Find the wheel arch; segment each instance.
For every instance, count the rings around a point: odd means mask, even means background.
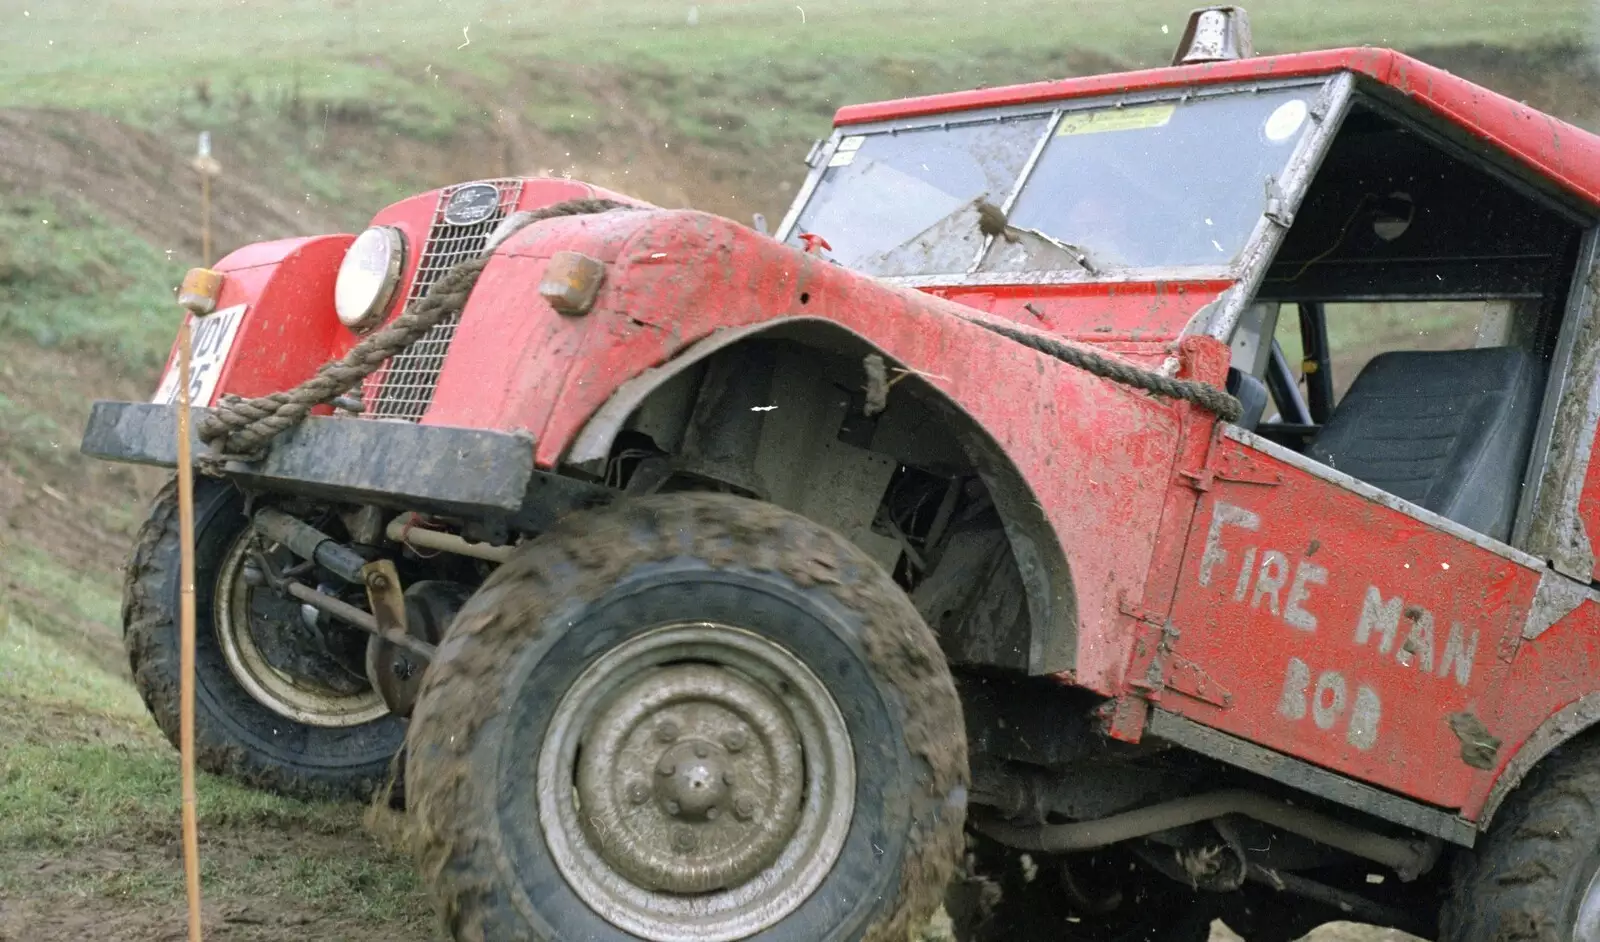
[[[1487,829],[1503,803],[1532,772],[1538,766],[1562,747],[1578,739],[1600,735],[1600,691],[1584,695],[1545,719],[1514,753],[1491,788],[1477,820],[1480,831]]]
[[[785,318],[716,332],[679,352],[676,356],[623,382],[606,402],[590,416],[568,448],[564,463],[591,468],[605,463],[630,417],[668,384],[719,354],[768,341],[786,341],[824,357],[861,359],[876,353],[891,370],[899,366],[907,371],[893,384],[894,394],[914,399],[938,417],[940,428],[954,439],[993,500],[1024,591],[1029,628],[1026,668],[1029,673],[1042,674],[1073,670],[1076,660],[1078,615],[1076,594],[1070,562],[1038,498],[1018,466],[981,422],[927,377],[937,373],[937,364],[907,363],[867,337],[825,318]]]

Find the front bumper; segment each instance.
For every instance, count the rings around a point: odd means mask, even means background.
[[[502,520],[524,529],[543,530],[565,513],[605,503],[613,493],[597,485],[537,470],[533,462],[533,441],[529,436],[479,429],[427,426],[404,422],[312,417],[277,438],[268,456],[258,463],[229,462],[225,475],[247,489],[280,492],[332,501],[375,505],[454,516]],[[171,468],[177,465],[177,406],[160,404],[104,401],[94,403],[82,440],[81,453],[93,458]],[[208,410],[192,409],[191,434]],[[193,443],[194,455],[206,453],[197,439]]]

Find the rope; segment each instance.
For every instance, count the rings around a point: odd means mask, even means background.
[[[486,253],[455,265],[422,297],[382,329],[363,339],[342,357],[324,364],[316,374],[292,389],[247,400],[237,396],[224,396],[215,408],[200,421],[197,435],[211,451],[197,459],[206,474],[220,475],[228,461],[258,461],[264,458],[273,439],[300,423],[315,406],[329,403],[377,371],[382,365],[435,327],[461,312],[490,256]],[[565,216],[593,214],[633,207],[608,199],[580,199],[559,203],[534,211],[515,214],[507,220],[511,233],[542,220]]]
[[[970,320],[975,324],[1097,376],[1166,398],[1191,402],[1229,422],[1237,420],[1242,414],[1242,405],[1238,399],[1225,391],[1209,384],[1175,379],[1050,338],[991,322]]]
[[[1168,398],[1191,402],[1229,422],[1237,420],[1242,413],[1242,404],[1232,395],[1207,384],[1177,380],[1050,339],[990,323],[967,318],[973,323],[1097,376]],[[1011,225],[1002,209],[982,199],[978,205],[980,232],[989,237],[1002,237],[1012,242],[1017,241],[1016,232],[1024,232],[1046,241],[1067,254],[1092,275],[1099,274],[1081,249],[1033,229],[1020,229]],[[871,370],[869,366],[869,389],[873,388]]]
[[[290,390],[250,399],[227,394],[198,424],[198,437],[210,450],[196,460],[202,472],[219,477],[229,461],[254,462],[264,458],[274,438],[299,424],[315,406],[329,403],[357,385],[433,328],[461,312],[490,257],[487,253],[455,265],[418,300],[387,326],[363,339],[339,359],[325,363],[315,375]],[[1233,396],[1208,384],[1174,379],[1049,338],[998,324],[972,320],[980,326],[1102,378],[1168,398],[1191,402],[1229,422],[1242,414],[1241,403]],[[511,233],[545,219],[631,209],[629,205],[606,199],[578,199],[507,217]]]

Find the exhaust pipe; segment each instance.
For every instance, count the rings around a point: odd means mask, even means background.
[[[1406,882],[1429,870],[1437,857],[1436,844],[1392,838],[1355,828],[1329,817],[1252,792],[1231,790],[1183,798],[1095,820],[1028,827],[993,821],[975,820],[972,825],[976,831],[1015,849],[1053,853],[1091,850],[1236,813],[1393,869]]]

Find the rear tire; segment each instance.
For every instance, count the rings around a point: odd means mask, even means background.
[[[768,942],[904,940],[936,910],[961,846],[967,781],[964,727],[953,683],[931,632],[893,581],[853,545],[822,527],[774,507],[722,496],[677,494],[577,516],[519,550],[479,591],[453,623],[426,678],[408,739],[407,776],[419,863],[451,938],[463,941],[759,939]]]
[[[1440,942],[1500,942],[1504,940],[1572,940],[1576,942],[1600,942],[1600,801],[1600,741],[1592,739],[1566,746],[1539,765],[1508,799],[1477,848],[1463,855],[1442,916]]]
[[[367,698],[354,697],[351,716],[336,726],[300,723],[267,705],[240,680],[238,640],[248,643],[252,628],[247,622],[235,637],[234,652],[227,652],[218,628],[219,585],[225,569],[238,559],[239,541],[248,526],[242,494],[228,483],[202,478],[195,485],[196,639],[195,739],[198,767],[256,788],[302,798],[366,798],[387,779],[390,762],[404,741],[404,720],[371,708]],[[169,484],[156,499],[139,534],[125,580],[123,602],[125,640],[135,685],[160,728],[176,747],[179,737],[179,539],[175,484]]]

